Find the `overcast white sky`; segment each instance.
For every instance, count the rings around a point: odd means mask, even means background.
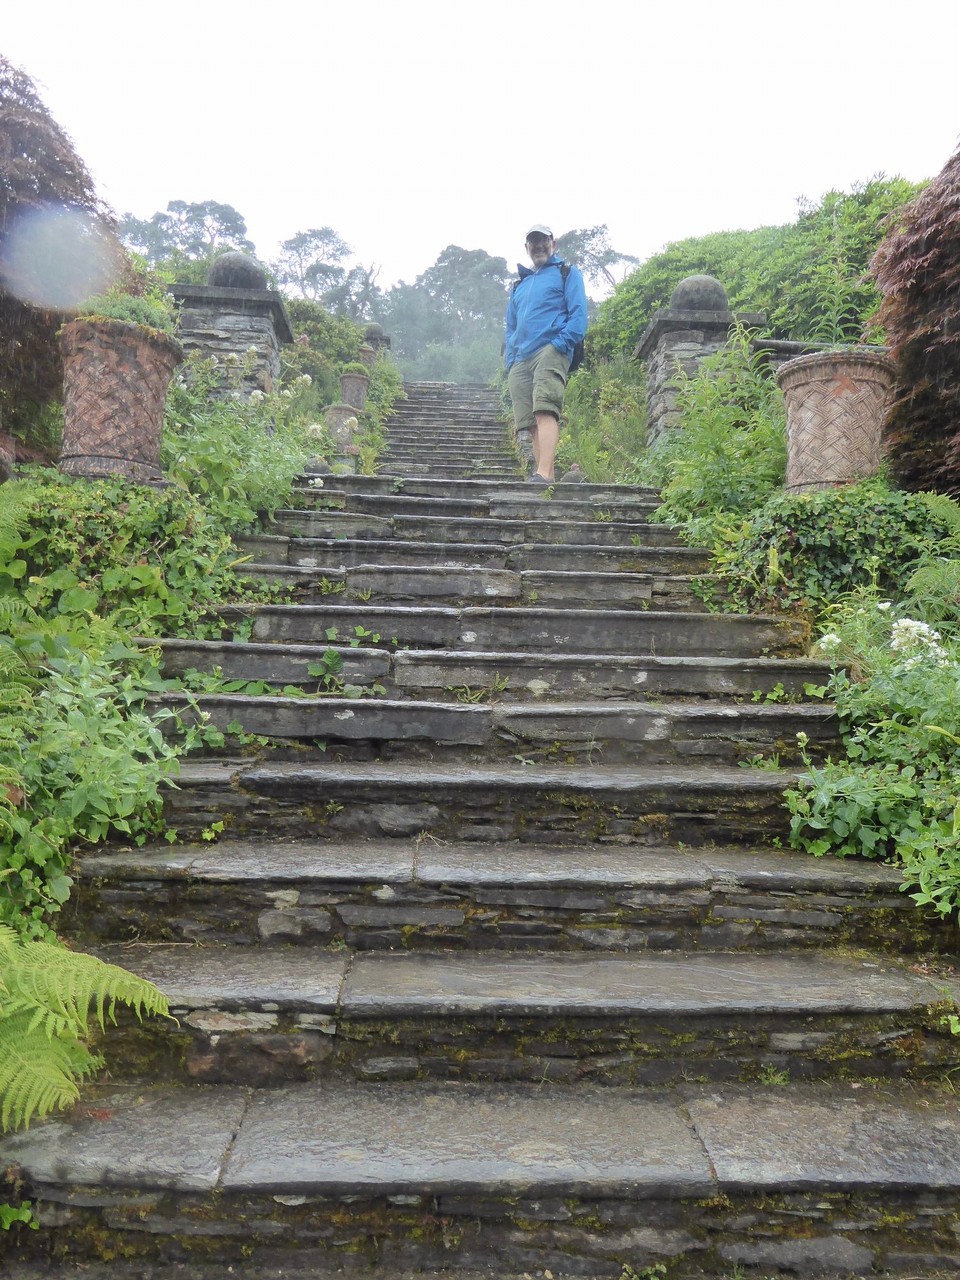
[[[281,240],[309,227],[330,225],[351,244],[359,261],[381,266],[380,285],[415,278],[450,242],[517,261],[530,223],[547,221],[556,233],[606,222],[615,248],[645,258],[671,240],[714,231],[791,221],[800,195],[814,199],[882,172],[915,180],[936,175],[956,148],[960,134],[960,3],[956,0],[812,0],[779,4],[774,0],[555,0],[550,6],[523,0],[418,0],[251,4],[40,0],[3,7],[0,52],[33,76],[52,115],[70,134],[104,197],[117,211],[148,217],[174,199],[223,201],[243,214],[260,257],[270,260]]]

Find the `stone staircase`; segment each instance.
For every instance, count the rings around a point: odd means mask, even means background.
[[[707,561],[650,519],[656,495],[628,487],[558,484],[546,499],[521,478],[491,392],[420,384],[395,417],[383,475],[327,478],[266,537],[243,540],[256,575],[290,586],[297,602],[227,612],[222,641],[167,641],[166,671],[220,670],[227,680],[283,687],[200,695],[213,724],[270,739],[189,759],[167,809],[182,842],[86,855],[68,925],[79,942],[155,980],[169,995],[177,1022],[123,1020],[106,1045],[112,1072],[72,1113],[0,1142],[0,1154],[39,1202],[41,1229],[7,1245],[9,1275],[65,1274],[103,1257],[109,1276],[407,1276],[411,1273],[617,1277],[663,1263],[672,1277],[952,1275],[960,1268],[960,1117],[949,1074],[960,1064],[960,1042],[944,1033],[941,1004],[956,993],[934,956],[954,939],[911,906],[887,867],[807,858],[784,849],[783,789],[793,781],[799,730],[817,756],[838,741],[833,711],[803,694],[826,670],[804,656],[804,629],[789,620],[707,613],[694,586]]]

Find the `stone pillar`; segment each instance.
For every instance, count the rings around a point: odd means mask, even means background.
[[[701,361],[724,347],[733,324],[738,321],[752,327],[758,327],[766,321],[761,314],[732,314],[723,285],[712,277],[699,275],[689,277],[679,283],[673,293],[668,307],[655,313],[643,334],[633,356],[646,362],[648,383],[648,414],[647,443],[652,444],[670,429],[679,425],[677,378],[678,369],[689,376],[695,374]]]
[[[365,344],[369,345],[377,355],[383,350],[389,350],[391,346],[391,338],[385,335],[383,328],[380,324],[373,322],[365,325],[364,336]]]
[[[197,351],[205,358],[215,355],[223,370],[222,387],[213,394],[226,398],[237,393],[247,399],[252,391],[270,392],[275,389],[280,373],[279,345],[294,341],[290,324],[280,293],[269,288],[266,271],[250,257],[239,253],[228,253],[217,259],[210,269],[206,285],[174,284],[169,288],[180,307],[179,335],[186,353]]]

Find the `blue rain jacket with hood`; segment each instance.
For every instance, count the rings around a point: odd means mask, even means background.
[[[514,363],[530,358],[549,343],[564,355],[571,357],[577,343],[584,338],[587,328],[587,302],[582,274],[576,266],[570,266],[565,283],[560,268],[563,260],[555,254],[538,270],[518,263],[519,279],[511,290],[506,320],[505,366],[508,370]]]

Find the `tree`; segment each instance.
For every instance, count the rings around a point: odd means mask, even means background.
[[[38,429],[42,408],[61,395],[62,365],[56,334],[63,317],[56,305],[34,304],[17,291],[11,260],[13,240],[34,215],[53,217],[45,226],[56,237],[59,228],[95,239],[119,272],[123,260],[111,213],[96,195],[92,179],[65,131],[52,119],[29,76],[0,55],[0,419],[6,428],[30,439]]]
[[[341,283],[328,290],[323,297],[324,304],[336,315],[345,316],[357,321],[372,321],[380,319],[382,292],[376,283],[381,269],[372,263],[368,268],[358,263],[347,271]]]
[[[933,489],[956,497],[960,492],[960,149],[928,187],[887,222],[887,233],[872,262],[872,272],[883,296],[879,317],[898,368],[898,377],[886,427],[886,451],[899,483],[913,490]]]
[[[598,285],[604,283],[613,288],[617,282],[610,269],[619,264],[636,265],[640,259],[613,249],[609,242],[609,233],[606,223],[594,227],[567,231],[557,239],[557,253],[567,261],[576,265],[580,268],[586,280]]]
[[[451,244],[442,251],[435,263],[419,276],[413,285],[402,282],[384,294],[382,314],[406,373],[412,376],[486,379],[493,376],[498,365],[510,273],[505,259],[491,256],[483,250],[469,250]],[[469,349],[470,360],[464,363],[464,353]]]
[[[343,285],[347,272],[341,263],[351,254],[351,247],[331,228],[327,226],[298,232],[281,244],[281,255],[272,266],[279,283],[288,285],[303,297],[319,302],[329,290]]]
[[[190,203],[182,200],[174,200],[167,203],[166,212],[157,212],[150,219],[142,220],[127,212],[120,221],[120,234],[126,244],[144,256],[151,265],[181,280],[187,275],[203,280],[208,265],[219,252],[229,248],[254,253],[254,245],[247,237],[247,228],[242,215],[231,205],[211,200]]]

